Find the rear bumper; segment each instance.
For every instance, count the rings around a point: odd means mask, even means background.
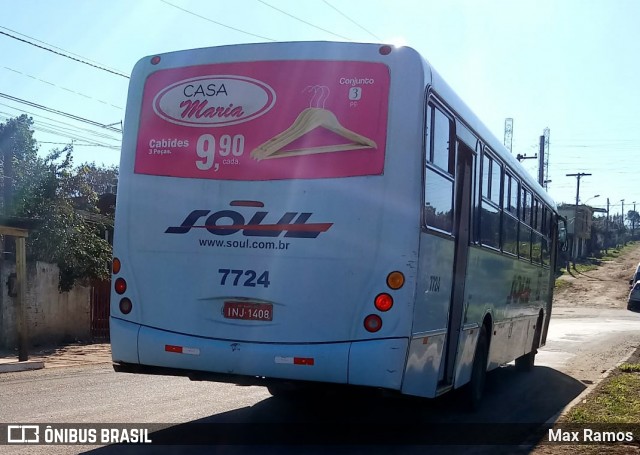
[[[628,300],[627,307],[628,310],[636,312],[640,312],[640,301],[636,300],[630,300],[632,299]]]
[[[263,384],[271,379],[333,383],[379,387],[396,390],[400,390],[407,355],[408,339],[402,338],[348,342],[301,344],[259,343],[197,337],[151,328],[112,317],[110,321],[112,350],[115,371],[123,372],[187,376],[192,378],[243,384]]]

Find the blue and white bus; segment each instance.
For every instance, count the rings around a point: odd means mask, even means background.
[[[223,382],[264,385],[275,395],[335,384],[380,388],[431,398],[466,385],[472,404],[480,401],[486,372],[515,359],[517,368],[531,369],[537,349],[544,344],[551,312],[559,218],[555,203],[414,49],[384,45],[322,42],[295,42],[225,46],[168,53],[142,58],[134,68],[129,89],[117,200],[110,326],[114,369],[121,372],[180,375]]]

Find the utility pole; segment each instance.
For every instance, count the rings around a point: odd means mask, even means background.
[[[621,206],[621,216],[622,232],[623,246],[626,245],[625,233],[624,214],[624,199],[623,199],[621,200],[620,200],[622,205]]]
[[[508,149],[511,154],[512,150],[513,127],[513,118],[506,118],[505,120],[504,135],[504,146]]]
[[[548,182],[551,182],[548,179],[549,150],[549,138],[550,130],[548,127],[543,130],[543,135],[540,136],[539,149],[539,159],[538,182],[548,191]]]
[[[538,179],[538,183],[542,186],[544,186],[545,178],[544,174],[545,152],[545,136],[541,134],[540,138],[539,147],[540,145],[539,152],[539,160]]]
[[[566,176],[575,176],[577,179],[577,185],[576,198],[574,218],[574,245],[573,251],[574,265],[575,267],[575,260],[577,257],[577,242],[578,238],[577,233],[578,235],[577,227],[578,211],[579,199],[580,183],[580,179],[584,176],[590,176],[593,174],[587,173],[577,173],[575,174],[566,174]]]
[[[608,197],[607,200],[607,205],[605,223],[605,251],[606,255],[608,253],[608,249],[609,231],[609,217],[610,201]]]
[[[549,191],[548,190],[548,183],[552,181],[548,180],[549,174],[548,168],[549,166],[549,161],[550,151],[549,146],[550,130],[547,126],[543,131],[544,139],[544,161],[541,162],[544,168],[544,179],[543,181],[545,190]]]
[[[632,240],[634,240],[635,234],[635,222],[637,217],[636,216],[637,212],[636,211],[636,201],[633,201],[633,210],[632,227]]]

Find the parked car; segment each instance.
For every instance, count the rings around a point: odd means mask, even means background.
[[[640,263],[639,263],[632,278],[629,281],[630,289],[634,287],[635,283],[640,280]]]
[[[640,311],[640,280],[637,280],[633,286],[629,294],[628,300],[627,309],[633,311]]]
[[[630,289],[628,300],[627,309],[633,311],[640,311],[640,263],[638,265],[633,276],[629,281]]]

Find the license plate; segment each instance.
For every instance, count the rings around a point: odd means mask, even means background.
[[[251,320],[262,321],[272,321],[273,317],[273,308],[272,304],[228,301],[229,302],[224,302],[223,311],[223,317],[230,319]]]

